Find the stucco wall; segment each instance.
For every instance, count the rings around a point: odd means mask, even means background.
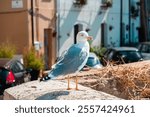
[[[58,47],[59,55],[67,48],[68,48],[73,44],[74,40],[74,25],[78,23],[83,24],[83,30],[88,29],[86,28],[90,29],[89,34],[93,36],[94,40],[92,44],[94,46],[100,46],[101,44],[101,23],[106,23],[107,25],[107,40],[105,40],[105,46],[120,46],[120,0],[113,0],[113,4],[111,8],[105,9],[105,10],[101,8],[101,0],[87,0],[87,4],[83,5],[82,7],[74,6],[73,3],[74,0],[57,0],[57,10],[58,18],[57,22],[58,38]],[[125,24],[125,28],[129,23],[129,4],[128,0],[123,0],[123,23]],[[134,28],[131,27],[132,30],[131,33],[132,40],[137,41],[138,41],[138,32],[135,28],[140,26],[140,21],[138,16],[137,18],[133,19],[131,19],[131,23],[134,23]],[[124,34],[125,40],[124,40],[127,44],[129,41],[129,31],[125,29],[125,36]],[[113,26],[112,30],[109,29],[110,26]],[[135,3],[140,0],[134,0]],[[134,31],[134,36],[133,34]]]
[[[35,28],[34,33],[34,35],[35,39],[33,40],[41,42],[41,47],[42,45],[41,51],[44,51],[44,29],[52,28],[55,32],[55,0],[34,0],[34,30]]]
[[[0,3],[0,39],[1,43],[6,42],[7,42],[16,46],[17,52],[20,53],[23,51],[24,47],[28,47],[28,18],[27,20],[28,12],[26,0],[23,0],[23,7],[21,8],[12,8],[12,4],[11,0],[1,0]]]
[[[0,39],[1,43],[7,41],[15,45],[18,53],[21,53],[25,50],[23,49],[27,49],[32,46],[32,37],[31,10],[31,1],[27,0],[20,0],[23,1],[23,7],[21,8],[12,8],[12,0],[1,0],[0,3]],[[33,23],[34,29],[34,41],[39,41],[41,44],[40,53],[43,53],[44,51],[44,29],[49,28],[53,28],[55,31],[55,0],[33,0],[33,19],[34,25]]]

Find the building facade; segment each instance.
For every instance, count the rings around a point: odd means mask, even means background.
[[[46,68],[50,68],[51,65],[55,63],[56,57],[58,57],[68,48],[73,44],[77,42],[76,37],[77,32],[81,30],[86,30],[94,39],[91,45],[100,47],[105,46],[105,47],[116,46],[122,46],[131,45],[135,43],[139,42],[140,16],[140,0],[0,0],[0,42],[8,42],[13,44],[16,46],[18,54],[22,54],[24,50],[28,49],[32,46],[34,46],[40,55],[44,55],[45,60],[46,64]]]
[[[150,0],[143,0],[144,4],[145,16],[145,20],[146,24],[145,22],[146,28],[145,26],[146,30],[146,39],[147,37],[146,41],[150,41]]]
[[[140,7],[138,4],[139,0],[57,0],[57,44],[58,56],[60,56],[66,48],[68,48],[74,43],[76,43],[76,36],[77,32],[81,30],[85,30],[88,31],[89,35],[92,35],[94,40],[93,39],[92,46],[103,46],[107,47],[114,46],[121,46],[130,45],[139,41],[139,30],[138,30],[140,26]]]
[[[7,42],[12,44],[16,46],[17,52],[17,54],[22,54],[25,50],[30,48],[31,46],[35,46],[36,49],[39,54],[45,56],[45,60],[47,67],[51,66],[55,61],[55,57],[56,49],[55,50],[56,44],[56,35],[55,26],[56,16],[55,11],[56,13],[55,6],[55,0],[0,0],[0,39],[1,43],[5,43]]]

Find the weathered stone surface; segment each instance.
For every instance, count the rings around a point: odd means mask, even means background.
[[[145,99],[150,98],[150,61],[142,61],[144,62],[139,62],[128,64],[116,66],[111,66],[105,67],[101,69],[92,70],[69,75],[71,79],[75,79],[77,74],[77,76],[80,84],[85,85],[83,86],[79,85],[79,91],[72,90],[70,91],[66,90],[67,86],[66,80],[65,79],[69,77],[67,76],[57,78],[60,80],[50,80],[46,82],[41,82],[35,81],[23,84],[6,90],[4,94],[4,99],[58,99],[67,100],[74,99],[72,100],[81,99],[120,99],[120,98],[127,99]],[[74,83],[72,83],[72,87],[76,87]],[[83,87],[86,86],[88,87]],[[94,89],[96,90],[91,90]],[[111,96],[114,95],[116,96]]]
[[[44,82],[34,81],[30,82],[10,88],[5,90],[4,95],[4,99],[7,100],[15,100],[13,99],[20,100],[91,100],[89,99],[96,100],[105,100],[107,99],[109,100],[116,99],[118,100],[121,99],[114,96],[107,94],[103,92],[97,91],[90,88],[89,88],[79,85],[79,90],[77,91],[73,89],[71,90],[66,90],[67,88],[67,82],[66,80],[60,81],[62,80],[49,80]],[[75,86],[75,85],[72,81],[71,83],[71,88],[74,88]]]

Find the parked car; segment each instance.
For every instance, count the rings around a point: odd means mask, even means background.
[[[115,64],[119,64],[128,63],[135,62],[143,60],[143,59],[138,49],[133,47],[115,47],[107,49],[105,53],[104,52],[103,60],[103,64],[106,65],[107,63],[107,61],[111,61],[115,63]]]
[[[7,69],[3,67],[0,67],[0,95],[3,93],[5,89],[10,87],[14,85],[15,81],[15,77],[12,71]]]
[[[30,76],[29,75],[29,71],[26,70],[21,62],[17,60],[11,60],[2,67],[0,67],[0,93],[2,94],[5,89],[12,86],[21,84],[25,82],[29,81]]]
[[[95,53],[90,52],[89,55],[88,59],[86,64],[82,70],[85,71],[85,70],[89,70],[89,68],[95,68],[96,69],[104,67],[103,66],[100,61],[98,57],[97,57]]]
[[[144,60],[149,60],[150,58],[150,42],[143,42],[139,44],[138,47],[139,50]]]

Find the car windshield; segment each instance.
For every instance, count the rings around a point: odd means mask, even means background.
[[[100,64],[99,60],[95,58],[91,57],[89,57],[87,62],[86,65],[92,67],[98,64]]]
[[[150,53],[150,45],[146,44],[143,44],[139,45],[138,49],[139,47],[139,51],[143,52],[144,53]]]
[[[137,51],[121,51],[118,53],[122,56],[123,56],[131,62],[137,61],[141,59],[142,58],[140,53]]]

